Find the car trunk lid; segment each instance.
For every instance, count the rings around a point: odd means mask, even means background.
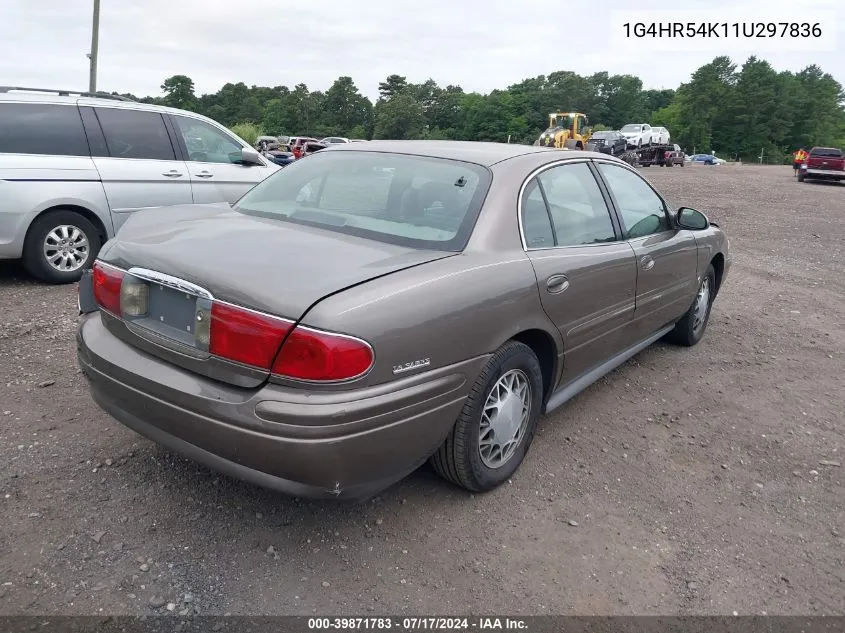
[[[223,302],[296,323],[320,299],[384,275],[454,254],[449,252],[420,250],[351,236],[319,228],[243,214],[224,204],[162,208],[138,212],[122,226],[117,240],[110,241],[99,254],[102,261],[128,273],[131,280],[145,283],[145,310],[138,318],[122,312],[118,318],[105,316],[113,332],[143,350],[197,372],[243,386],[256,386],[268,378],[269,371],[219,362],[203,343],[197,319],[211,312],[212,302]]]

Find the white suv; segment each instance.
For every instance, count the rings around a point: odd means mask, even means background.
[[[627,124],[620,129],[620,131],[627,141],[628,146],[636,148],[648,146],[652,144],[653,140],[653,133],[650,124]]]
[[[666,145],[670,144],[671,136],[667,128],[663,127],[652,127],[653,142],[662,145]]]
[[[0,259],[22,259],[28,272],[39,279],[53,283],[75,282],[90,265],[104,242],[113,237],[130,213],[147,208],[196,203],[231,203],[280,168],[215,121],[191,112],[140,103],[106,94],[0,87]]]

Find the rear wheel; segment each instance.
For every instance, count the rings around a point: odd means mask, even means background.
[[[39,217],[31,226],[24,246],[23,259],[24,266],[31,275],[45,282],[56,284],[72,283],[79,280],[83,271],[91,266],[101,246],[100,234],[94,225],[86,218],[77,212],[68,210],[56,210]]]
[[[451,433],[431,459],[432,466],[444,479],[471,491],[482,492],[494,489],[509,479],[523,461],[534,435],[541,411],[543,383],[541,369],[536,356],[530,348],[520,342],[510,341],[496,352],[478,378]]]
[[[799,170],[797,178],[798,180],[798,182],[804,182],[805,178],[805,174],[801,171]]]
[[[668,333],[667,340],[676,344],[689,347],[698,343],[702,338],[708,323],[713,301],[715,297],[715,269],[711,263],[708,268],[706,273],[699,283],[699,287],[692,305],[676,325],[673,330]]]

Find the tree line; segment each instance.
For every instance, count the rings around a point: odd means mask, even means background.
[[[715,151],[718,155],[755,161],[759,155],[785,157],[797,148],[816,145],[845,146],[845,95],[841,84],[815,64],[796,72],[775,70],[768,62],[753,56],[740,66],[724,55],[697,69],[678,89],[645,90],[641,79],[632,75],[611,75],[604,71],[586,77],[571,71],[559,71],[527,79],[503,89],[484,94],[467,92],[457,85],[439,86],[432,78],[420,84],[409,83],[406,77],[394,73],[379,84],[379,96],[375,103],[361,93],[350,76],[341,76],[325,91],[310,90],[307,85],[264,87],[229,82],[216,93],[197,95],[191,78],[179,74],[164,80],[161,97],[129,98],[195,111],[239,131],[242,136],[279,135],[341,136],[370,139],[446,139],[533,143],[546,126],[550,111],[581,111],[600,129],[617,129],[627,123],[647,122],[669,128],[673,139],[689,153]]]

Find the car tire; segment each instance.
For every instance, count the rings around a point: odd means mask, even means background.
[[[543,397],[543,380],[539,361],[531,349],[522,342],[509,341],[495,353],[477,379],[468,396],[462,411],[449,435],[430,461],[436,472],[446,480],[473,492],[484,492],[494,489],[508,480],[522,463],[535,433],[541,412]],[[514,446],[497,451],[502,463],[496,465],[495,432],[491,427],[496,423],[485,416],[486,409],[496,409],[490,401],[501,397],[509,383],[516,382],[520,389],[527,387],[526,401],[528,410],[513,436],[519,435]],[[517,401],[505,402],[511,406],[519,406]],[[482,449],[482,437],[487,440]],[[512,391],[510,397],[518,397]]]
[[[691,306],[666,337],[669,342],[679,345],[689,347],[696,345],[702,338],[708,324],[716,289],[715,284],[716,280],[715,269],[711,263],[704,276],[699,283],[695,298]]]
[[[35,220],[29,229],[23,251],[23,264],[29,274],[42,281],[53,284],[65,284],[79,281],[84,270],[90,268],[102,245],[100,233],[91,221],[75,211],[61,209],[44,214]],[[61,239],[56,238],[63,238],[71,240],[69,252],[73,263],[64,270],[51,264],[47,256],[46,244],[54,245],[58,248],[62,247]],[[85,243],[84,248],[79,245]]]
[[[804,182],[805,178],[805,176],[800,170],[797,176],[798,183],[799,182]]]

